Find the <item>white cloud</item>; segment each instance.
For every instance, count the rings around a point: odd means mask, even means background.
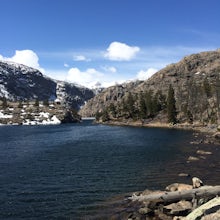
[[[104,56],[109,59],[111,60],[118,61],[128,61],[135,57],[135,56],[140,50],[140,48],[135,46],[130,46],[124,43],[116,42],[112,42],[107,49],[107,51]]]
[[[82,71],[77,68],[71,68],[68,72],[66,79],[67,81],[75,83],[89,87],[90,87],[98,81],[103,78],[103,74],[95,69],[94,68],[90,68],[85,71]]]
[[[117,69],[115,67],[111,66],[103,66],[101,67],[105,72],[116,73],[117,71]]]
[[[88,61],[86,62],[90,61],[92,61],[83,55],[77,55],[73,57],[73,60],[76,61]]]
[[[66,70],[50,69],[46,69],[45,71],[47,76],[53,79],[64,81],[66,77],[67,73],[67,72]]]
[[[137,79],[141,80],[145,80],[149,78],[155,73],[158,71],[158,70],[154,68],[150,68],[146,70],[147,71],[142,70],[137,73]]]
[[[127,80],[121,79],[117,79],[112,75],[114,74],[103,73],[93,68],[86,69],[85,71],[81,71],[81,70],[75,67],[69,70],[65,79],[66,81],[74,83],[85,86],[85,87],[89,88],[108,87],[119,83],[119,84],[124,82]]]
[[[69,66],[69,64],[65,63],[64,62],[64,67],[68,68]]]
[[[0,54],[0,59],[7,61],[10,61],[25,65],[39,70],[44,73],[45,72],[43,68],[40,67],[39,62],[39,58],[35,52],[31,50],[16,50],[14,56],[10,57],[4,57],[1,55]]]

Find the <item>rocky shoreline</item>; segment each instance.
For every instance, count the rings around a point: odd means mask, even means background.
[[[146,190],[140,193],[135,193],[130,197],[127,198],[128,202],[128,207],[132,206],[136,207],[130,214],[127,209],[124,213],[122,211],[120,219],[127,219],[134,220],[132,219],[162,220],[195,220],[200,219],[204,220],[213,219],[220,219],[220,211],[219,207],[220,203],[220,198],[218,197],[220,194],[220,186],[201,186],[199,185],[195,186],[187,184],[179,183],[174,183],[166,187],[166,190],[160,191],[161,190],[155,191]],[[194,176],[193,180],[196,179],[200,180]]]
[[[108,120],[110,121],[102,122],[94,122],[108,125],[119,126],[129,126],[140,127],[159,128],[179,129],[184,130],[191,130],[195,132],[195,137],[196,137],[200,136],[198,135],[199,133],[203,134],[200,140],[195,140],[195,143],[202,144],[200,143],[213,144],[220,144],[220,129],[218,125],[206,125],[206,126],[199,124],[180,123],[174,124],[158,122],[150,121],[151,122],[146,122],[142,120],[132,121],[134,120],[124,120],[120,121],[114,120]]]
[[[77,113],[77,112],[72,109],[66,108],[61,105],[54,102],[41,102],[37,101],[33,102],[7,102],[7,104],[3,105],[0,100],[0,125],[52,125],[64,123],[71,123],[78,122],[82,119],[81,118]]]
[[[116,220],[121,219],[140,220],[144,219],[154,220],[158,219],[162,220],[181,219],[192,220],[201,219],[205,220],[212,219],[220,219],[219,199],[217,202],[216,208],[209,208],[206,212],[202,212],[201,217],[192,217],[193,210],[197,210],[201,206],[214,199],[218,195],[220,195],[220,185],[215,195],[207,196],[210,191],[212,186],[207,186],[205,195],[197,199],[197,204],[194,203],[195,198],[183,199],[173,202],[168,202],[141,200],[142,197],[148,195],[148,196],[160,193],[167,195],[169,190],[149,190],[149,189],[139,192],[132,193],[111,205],[114,210],[112,216],[104,219],[109,219]],[[151,127],[177,129],[185,129],[194,131],[193,134],[193,139],[188,143],[196,150],[193,154],[188,156],[185,161],[187,165],[186,169],[181,173],[177,173],[177,180],[182,178],[183,182],[170,184],[176,189],[170,190],[180,193],[186,187],[190,188],[191,191],[193,187],[188,184],[191,177],[198,164],[207,164],[207,169],[209,170],[216,169],[220,164],[213,164],[213,155],[215,158],[219,151],[220,141],[220,137],[217,126],[209,126],[189,125],[183,124],[173,125],[165,123],[149,123],[145,124],[140,121],[110,121],[102,123],[103,124],[117,126],[126,126]],[[220,183],[218,181],[212,180],[208,181],[205,178],[205,182],[215,185]],[[213,175],[210,174],[206,177],[208,178]],[[198,195],[197,191],[193,194]],[[189,171],[190,167],[194,169]],[[178,189],[184,186],[181,190]],[[189,218],[185,216],[190,215]],[[185,180],[188,183],[184,183]]]

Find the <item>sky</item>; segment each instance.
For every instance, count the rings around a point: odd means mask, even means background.
[[[177,62],[185,56],[199,52],[218,49],[220,44],[220,12],[220,0],[97,0],[0,0],[0,60],[12,61],[24,64],[38,69],[44,74],[52,78],[76,83],[91,88],[98,86],[106,87],[114,84],[137,79],[144,80],[148,78],[157,71],[169,64]]]

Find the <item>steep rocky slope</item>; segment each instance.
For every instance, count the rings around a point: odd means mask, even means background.
[[[102,119],[102,113],[107,113],[107,117],[105,114],[105,120],[119,120],[132,118],[133,120],[144,119],[158,120],[163,123],[167,122],[167,101],[169,88],[172,87],[174,91],[176,117],[179,123],[184,123],[199,124],[203,126],[209,124],[215,124],[219,123],[220,101],[220,83],[219,79],[220,75],[220,50],[204,52],[185,57],[178,63],[169,65],[155,74],[149,79],[141,83],[140,82],[124,85],[112,87],[105,90],[92,99],[88,101],[86,105],[81,109],[80,113],[84,116],[94,116],[96,112],[100,113]],[[128,105],[132,105],[134,114],[125,114],[131,106]],[[156,111],[153,111],[154,107],[154,103],[157,107]],[[144,105],[145,116],[144,116],[142,106]],[[117,91],[124,91],[121,93]]]
[[[52,101],[58,98],[60,102],[66,106],[77,109],[79,109],[86,101],[94,96],[94,92],[92,90],[72,84],[64,82],[53,80],[45,76],[37,70],[23,65],[12,62],[5,62],[0,61],[0,97],[4,97],[10,101],[23,100],[35,100],[37,99],[42,101],[45,100],[50,100]]]
[[[117,85],[104,89],[101,93],[99,93],[93,98],[89,100],[88,101],[82,108],[79,112],[83,117],[93,117],[95,116],[97,112],[101,112],[106,108],[112,103],[119,103],[123,98],[129,91],[133,91],[137,86],[141,84],[142,81],[133,81],[135,82],[131,82]]]

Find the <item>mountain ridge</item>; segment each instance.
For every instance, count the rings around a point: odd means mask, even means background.
[[[84,117],[98,114],[98,121],[134,121],[140,120],[146,124],[150,122],[169,123],[167,119],[167,107],[166,109],[169,88],[170,86],[174,89],[174,94],[176,111],[176,115],[178,123],[185,123],[204,126],[212,124],[219,125],[220,111],[220,79],[220,49],[217,50],[198,53],[187,56],[178,62],[167,66],[156,73],[146,81],[138,83],[132,87],[125,85],[123,87],[123,92],[119,100],[118,97],[118,86],[108,88],[87,102],[85,106],[80,110],[80,114]],[[156,106],[150,106],[153,102],[160,105],[157,111],[153,112],[152,108]],[[131,115],[126,113],[131,106],[133,107],[128,111],[133,111]],[[146,110],[141,109],[142,105]],[[128,102],[129,97],[130,99],[130,105]],[[142,116],[139,115],[142,110]],[[126,106],[124,104],[127,102]]]
[[[42,74],[39,70],[26,66],[25,65],[7,61],[0,61],[0,97],[8,99],[10,101],[32,101],[37,99],[40,101],[48,100],[53,101],[57,99],[61,99],[61,103],[70,108],[79,109],[87,100],[91,98],[95,95],[93,91],[85,87],[81,86],[75,84],[62,81],[55,80],[48,77]],[[62,87],[58,86],[62,84]],[[61,87],[62,91],[59,90]]]

